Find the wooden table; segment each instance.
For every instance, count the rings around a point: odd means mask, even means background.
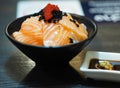
[[[0,44],[0,88],[45,88],[90,88],[101,88],[112,87],[114,88],[120,86],[120,83],[112,82],[101,81],[97,81],[92,79],[86,79],[84,75],[79,69],[81,64],[84,59],[84,56],[86,52],[90,50],[97,51],[112,52],[116,52],[120,53],[120,38],[119,40],[120,34],[120,23],[98,23],[98,32],[96,36],[92,42],[81,52],[74,58],[70,61],[70,65],[66,67],[63,69],[56,69],[52,70],[51,67],[49,70],[45,70],[39,67],[35,67],[35,63],[23,54],[8,40],[4,34],[4,30],[6,25],[13,19],[15,18],[16,11],[16,7],[17,1],[15,0],[8,0],[6,4],[6,1],[2,0],[3,1],[0,1]]]

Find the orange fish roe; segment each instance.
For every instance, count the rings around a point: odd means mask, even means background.
[[[52,12],[55,11],[60,11],[57,5],[48,4],[44,9],[43,11],[44,13],[45,20],[47,21],[53,17],[53,16]]]

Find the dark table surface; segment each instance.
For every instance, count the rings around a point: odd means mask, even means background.
[[[79,69],[80,65],[80,61],[79,60],[81,57],[74,61],[73,59],[72,65],[68,66],[63,69],[58,69],[54,70],[50,69],[49,70],[45,70],[39,67],[35,67],[35,63],[23,54],[8,40],[4,34],[4,30],[6,25],[12,20],[16,18],[16,7],[18,0],[1,0],[0,3],[0,88],[45,88],[99,88],[109,88],[114,87],[112,88],[119,87],[120,87],[120,83],[118,82],[98,81],[91,79],[85,79],[80,73]],[[118,23],[98,23],[98,32],[96,36],[92,42],[84,49],[88,51],[91,50],[108,52],[116,52],[120,53],[120,22]]]

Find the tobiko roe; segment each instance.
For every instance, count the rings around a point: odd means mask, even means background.
[[[44,8],[43,12],[44,12],[45,21],[46,19],[47,21],[53,17],[53,16],[52,12],[55,11],[60,11],[58,7],[58,6],[50,4],[49,4]]]

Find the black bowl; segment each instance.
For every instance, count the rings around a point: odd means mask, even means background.
[[[5,33],[9,40],[20,50],[27,56],[31,59],[36,62],[36,65],[46,67],[51,67],[49,66],[55,67],[60,66],[62,67],[68,64],[70,60],[78,54],[81,50],[87,46],[94,37],[96,35],[97,31],[97,27],[95,23],[96,22],[94,22],[88,18],[86,17],[74,14],[71,14],[73,18],[82,23],[87,27],[87,29],[89,36],[88,34],[88,39],[85,40],[77,43],[75,43],[68,45],[56,47],[51,47],[37,46],[25,44],[17,41],[11,36],[13,32],[18,31],[20,29],[21,25],[22,22],[27,18],[33,15],[29,15],[19,18],[16,19],[9,24],[8,25],[6,28]]]

